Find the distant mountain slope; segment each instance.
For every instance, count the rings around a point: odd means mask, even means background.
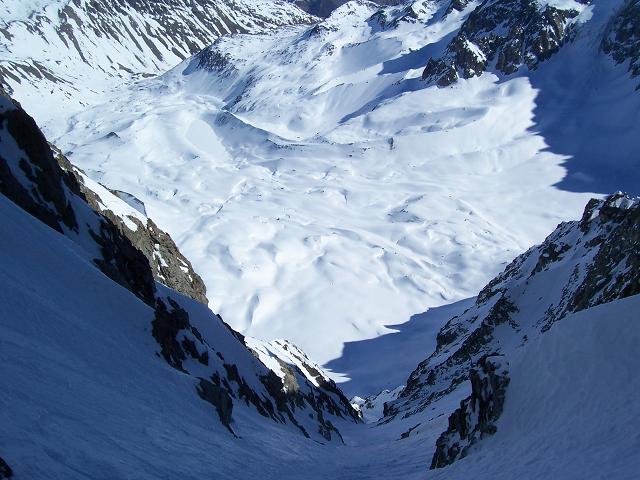
[[[203,48],[220,35],[238,32],[257,32],[284,25],[308,22],[312,19],[292,4],[283,0],[114,0],[72,0],[22,3],[22,0],[10,0],[4,26],[0,21],[0,85],[15,95],[42,121],[48,120],[47,111],[59,105],[79,109],[83,105],[96,102],[105,91],[132,79],[155,75],[164,71]],[[42,92],[50,92],[51,98],[43,105]],[[10,15],[9,11],[22,11],[22,15]]]
[[[290,0],[303,10],[313,15],[320,17],[328,17],[337,8],[344,4],[350,0]],[[372,3],[380,5],[393,5],[402,3],[404,0],[372,0]]]

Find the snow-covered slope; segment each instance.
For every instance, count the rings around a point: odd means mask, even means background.
[[[31,0],[3,0],[0,12],[0,85],[12,92],[41,123],[57,119],[54,113],[61,105],[76,111],[102,100],[105,92],[134,79],[152,76],[165,71],[205,47],[220,35],[237,32],[259,32],[282,25],[309,22],[312,18],[290,3],[283,0]]]
[[[640,465],[635,370],[638,363],[639,200],[620,194],[590,202],[580,222],[562,223],[546,241],[517,258],[473,299],[479,288],[560,221],[576,217],[588,196],[621,187],[638,194],[637,0],[563,1],[412,1],[384,9],[368,1],[349,1],[320,23],[283,1],[12,0],[1,5],[4,56],[0,67],[4,81],[38,116],[63,149],[53,152],[31,119],[7,98],[0,98],[0,373],[0,477],[33,478],[395,478],[631,478]],[[135,81],[168,69],[223,32],[253,32],[226,36],[159,78]],[[205,307],[208,299],[233,326],[260,339],[242,336]],[[344,380],[363,421],[333,380]],[[195,269],[164,230],[169,230],[194,263]]]
[[[516,259],[481,291],[472,307],[449,321],[438,333],[436,350],[409,377],[406,387],[397,400],[390,404],[386,410],[389,415],[411,416],[424,410],[435,401],[456,390],[467,378],[469,369],[483,356],[497,354],[509,354],[539,336],[569,314],[640,293],[640,200],[620,194],[615,194],[602,201],[594,200],[589,203],[580,221],[562,223],[542,244],[531,249]]]
[[[640,99],[626,69],[601,49],[610,22],[624,4],[617,0],[579,7],[579,19],[557,53],[540,59],[533,72],[525,66],[508,75],[491,67],[482,75],[442,88],[420,79],[427,61],[440,55],[471,18],[477,2],[456,9],[448,2],[419,1],[383,9],[369,2],[348,2],[318,25],[286,27],[267,34],[226,36],[159,79],[142,81],[97,106],[49,128],[56,141],[89,176],[114,189],[126,191],[141,199],[160,227],[170,232],[204,278],[212,305],[236,329],[260,339],[288,338],[321,364],[340,357],[345,344],[391,333],[386,325],[400,325],[424,310],[472,297],[515,256],[541,240],[561,221],[577,217],[590,197],[620,189],[638,193],[636,143],[640,133]],[[339,361],[340,371],[328,372],[336,379],[353,377],[362,367],[352,356],[353,369]],[[372,382],[349,382],[349,394],[370,395]],[[495,9],[508,6],[507,0],[492,3]],[[379,385],[375,388],[396,388],[398,384]]]
[[[544,334],[510,356],[509,381],[503,412],[496,424],[497,432],[477,444],[467,457],[446,468],[429,472],[429,479],[472,478],[476,479],[553,478],[567,479],[600,478],[630,480],[636,477],[640,463],[640,442],[634,428],[640,421],[640,404],[635,400],[640,384],[637,372],[638,354],[637,343],[640,339],[640,329],[637,312],[640,307],[640,299],[637,295],[569,315]]]
[[[337,386],[308,380],[307,373],[292,365],[285,379],[262,363],[240,336],[203,305],[155,281],[153,277],[190,295],[195,275],[168,236],[109,191],[89,182],[84,185],[82,174],[61,167],[33,120],[6,96],[0,96],[0,197],[2,214],[0,291],[2,295],[0,321],[3,343],[2,377],[11,385],[0,397],[4,413],[2,447],[18,477],[35,478],[51,471],[57,479],[93,468],[129,445],[153,443],[161,433],[159,420],[165,414],[192,425],[181,431],[189,438],[194,430],[208,432],[221,442],[232,442],[252,431],[277,427],[286,434],[321,442],[342,442],[338,428],[359,421],[356,413]],[[109,466],[116,478],[140,468],[150,476],[152,471],[143,467],[149,456],[160,455],[162,451],[151,446],[141,458],[132,450],[132,463]],[[157,241],[155,250],[144,252],[147,241]],[[30,440],[34,429],[51,432]],[[137,429],[158,424],[159,431]],[[95,448],[106,442],[116,450]],[[156,255],[163,267],[156,270]],[[67,458],[70,452],[84,458]],[[191,412],[189,419],[183,419],[184,411]]]

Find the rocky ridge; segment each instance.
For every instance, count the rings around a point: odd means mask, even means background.
[[[629,0],[614,19],[602,43],[602,48],[605,53],[611,56],[617,64],[622,64],[628,62],[628,69],[633,78],[640,76],[640,1],[636,0]],[[640,83],[635,89],[640,90]]]
[[[120,202],[114,202],[110,191],[88,178],[81,170],[74,166],[56,147],[52,146],[55,158],[62,169],[74,177],[81,191],[90,207],[110,220],[127,239],[144,255],[153,271],[153,275],[155,280],[184,295],[206,305],[208,301],[206,295],[206,287],[202,279],[194,270],[190,262],[180,251],[170,235],[158,228],[154,222],[141,212],[133,208],[128,208]],[[124,195],[125,191],[118,194]]]
[[[324,18],[329,17],[334,10],[350,0],[294,0],[294,3],[304,11],[316,16]],[[382,5],[395,5],[403,2],[401,0],[376,0],[375,3]]]
[[[593,200],[588,204],[580,221],[562,223],[541,245],[532,248],[517,258],[479,293],[474,306],[459,316],[452,318],[438,333],[436,350],[412,372],[399,398],[387,405],[386,414],[391,417],[400,415],[406,418],[425,409],[435,401],[458,389],[467,378],[469,370],[484,356],[491,354],[507,354],[550,328],[568,314],[640,293],[640,200],[618,192],[602,200]]]
[[[449,418],[449,425],[447,430],[438,438],[430,469],[442,468],[461,458],[465,457],[472,446],[486,436],[494,434],[497,429],[495,422],[501,415],[509,382],[508,370],[509,364],[500,356],[482,356],[476,366],[470,370],[469,378],[472,390],[470,396],[460,402],[460,406]]]

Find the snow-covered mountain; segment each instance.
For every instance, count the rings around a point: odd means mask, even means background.
[[[239,32],[260,32],[282,25],[310,22],[312,18],[290,3],[282,0],[34,0],[3,0],[0,21],[1,44],[0,83],[9,92],[19,93],[20,101],[42,121],[52,119],[56,104],[76,110],[101,101],[104,93],[131,80],[158,75],[204,48],[220,35]],[[42,96],[45,91],[50,100],[43,104]]]
[[[343,5],[350,0],[290,0],[303,10],[313,15],[320,17],[327,17],[331,15],[334,10]],[[402,3],[402,0],[374,0],[374,3],[381,5],[393,5]]]
[[[640,467],[638,355],[640,291],[640,208],[637,146],[640,132],[638,1],[416,0],[402,2],[250,0],[7,0],[1,3],[1,80],[38,120],[54,148],[17,103],[0,96],[0,377],[0,478],[254,478],[437,479],[632,478]]]
[[[387,325],[402,325],[417,313],[471,297],[515,256],[543,239],[559,222],[578,216],[589,198],[620,189],[637,193],[638,96],[626,62],[613,58],[602,46],[625,2],[614,0],[592,4],[518,4],[519,10],[506,1],[465,4],[422,0],[385,8],[369,2],[349,2],[315,25],[289,26],[262,34],[225,36],[158,79],[142,81],[109,97],[107,102],[46,127],[55,141],[90,177],[114,189],[130,192],[143,201],[159,226],[170,233],[202,274],[212,306],[236,329],[259,339],[288,338],[321,364],[331,362],[333,379],[349,379],[347,394],[365,396],[400,385],[406,372],[398,371],[384,383],[363,385],[351,374],[361,367],[340,361],[347,344],[391,333]],[[486,71],[444,88],[421,78],[430,59],[446,59],[451,45],[465,33],[486,50]],[[520,30],[524,44],[509,69],[497,68],[497,58],[518,43]],[[562,37],[554,36],[549,11],[578,12],[562,24]],[[542,52],[535,45],[554,39],[556,46]],[[411,357],[417,364],[427,352],[414,352]],[[501,31],[498,43],[487,41]],[[525,24],[530,12],[538,20]]]

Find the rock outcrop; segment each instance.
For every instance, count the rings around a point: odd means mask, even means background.
[[[612,57],[614,61],[618,64],[628,63],[628,69],[633,78],[640,76],[640,0],[628,0],[624,6],[615,18],[609,29],[609,30],[602,43],[602,48],[604,52]],[[640,82],[635,89],[640,90]]]
[[[7,479],[13,477],[13,472],[9,465],[7,464],[5,460],[0,457],[0,480],[3,479]]]
[[[74,166],[55,146],[51,146],[56,160],[63,170],[74,177],[78,188],[86,201],[92,209],[108,219],[131,244],[145,256],[152,269],[155,280],[184,295],[207,305],[206,288],[201,277],[195,272],[191,263],[180,251],[170,235],[158,228],[156,224],[144,214],[134,207],[128,208],[120,202],[109,201],[112,192],[90,180],[83,172]],[[120,192],[119,198],[125,192]]]
[[[369,23],[376,29],[388,30],[397,28],[404,23],[413,23],[426,22],[437,10],[436,4],[429,0],[420,0],[405,4],[399,4],[398,8],[385,8],[379,10],[369,18]]]
[[[303,10],[315,16],[324,18],[329,17],[334,10],[351,0],[293,0],[296,5]],[[374,0],[374,3],[381,5],[395,5],[402,2],[402,0]]]
[[[476,366],[470,370],[469,378],[471,383],[472,391],[469,397],[461,401],[460,406],[449,418],[449,425],[447,430],[438,438],[430,469],[444,467],[465,456],[473,445],[488,435],[492,435],[497,431],[496,422],[503,410],[507,388],[509,381],[509,365],[501,355],[481,357]]]
[[[571,37],[573,23],[584,6],[576,2],[571,8],[558,6],[533,0],[486,0],[472,11],[441,57],[429,59],[423,73],[423,79],[444,87],[455,82],[460,78],[470,78],[480,75],[490,67],[506,75],[512,74],[522,67],[536,69],[539,64],[557,52],[564,42]],[[466,3],[455,2],[451,4],[450,10],[461,10],[466,7]]]

